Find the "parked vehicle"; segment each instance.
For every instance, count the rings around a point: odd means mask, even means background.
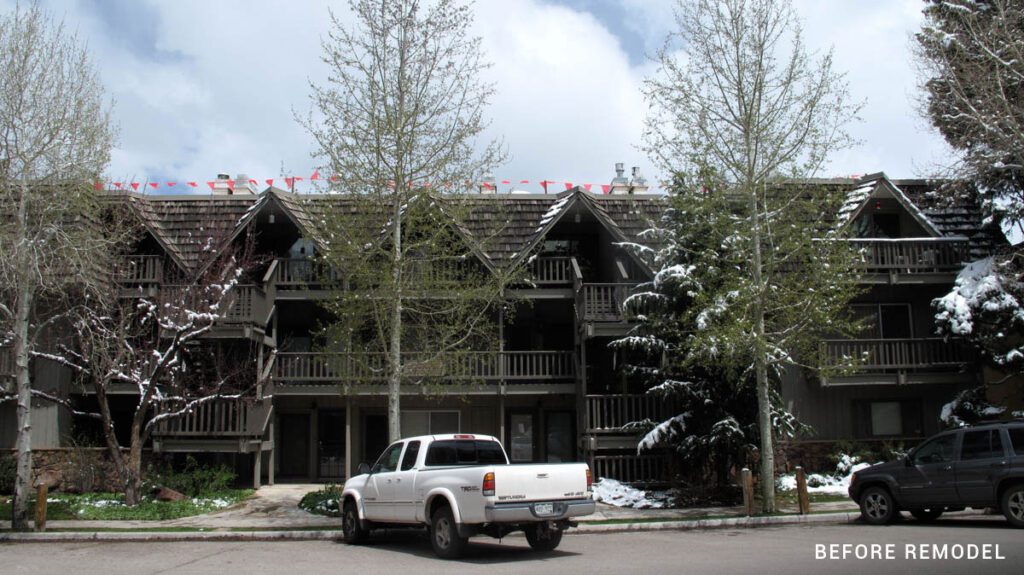
[[[389,446],[371,468],[361,463],[358,474],[345,483],[342,497],[343,537],[347,543],[360,543],[372,529],[394,526],[428,525],[433,549],[442,558],[454,558],[461,554],[470,536],[483,534],[498,538],[519,530],[525,531],[527,541],[534,550],[551,551],[559,545],[564,530],[577,525],[570,518],[593,513],[596,507],[592,497],[592,473],[585,463],[529,464],[511,465],[500,443],[493,436],[451,434],[406,438]]]
[[[941,432],[930,438],[899,460],[875,465],[852,475],[849,495],[860,505],[865,522],[872,524],[886,524],[893,520],[901,510],[908,510],[917,520],[928,521],[936,519],[945,511],[956,511],[968,508],[1000,508],[1011,525],[1024,528],[1024,421],[987,424]]]

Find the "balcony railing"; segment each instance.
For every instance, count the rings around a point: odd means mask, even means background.
[[[604,478],[610,478],[627,483],[661,483],[667,481],[667,458],[662,455],[595,455],[593,459],[595,479]]]
[[[623,303],[635,287],[634,283],[583,283],[577,294],[577,313],[581,320],[585,321],[608,322],[620,322],[626,320]]]
[[[611,432],[622,433],[622,427],[630,423],[647,419],[658,422],[665,420],[677,414],[674,410],[674,403],[663,398],[647,394],[618,394],[613,395],[586,395],[587,418],[586,425],[588,433],[603,432]]]
[[[412,352],[402,354],[407,377],[431,377],[453,379],[472,379],[521,381],[572,380],[576,376],[575,354],[570,351],[508,351],[504,352],[464,352],[445,359],[431,361],[427,354]],[[381,353],[348,353],[282,352],[277,354],[274,367],[274,379],[279,382],[383,382],[386,363],[385,355]]]
[[[9,347],[0,347],[0,388],[2,388],[5,380],[13,379],[15,372],[15,366],[13,348]]]
[[[339,273],[331,267],[323,263],[305,258],[277,258],[274,263],[274,272],[270,278],[279,289],[294,289],[305,288],[315,285],[333,286],[341,284],[341,278]]]
[[[857,264],[865,273],[957,273],[970,258],[970,248],[968,240],[961,238],[908,239],[865,239],[850,240],[855,247],[860,248],[862,255]]]
[[[187,414],[158,423],[154,431],[155,436],[196,437],[261,437],[266,428],[272,413],[272,403],[270,399],[258,400],[250,398],[217,399],[196,406]]]
[[[532,282],[539,287],[544,287],[563,286],[567,287],[573,285],[573,277],[571,265],[569,257],[537,257],[530,265],[529,271]]]
[[[950,370],[957,369],[973,360],[973,355],[970,349],[955,342],[948,342],[939,338],[921,338],[917,339],[874,339],[828,340],[823,342],[822,361],[826,367],[849,369],[853,372],[864,372],[894,370]]]
[[[265,293],[259,286],[248,284],[234,286],[225,296],[217,311],[220,315],[216,323],[220,325],[245,324],[265,326],[270,310]],[[166,285],[161,289],[157,300],[162,311],[169,303],[172,313],[177,313],[183,321],[187,311],[202,313],[211,312],[210,307],[215,294],[208,294],[202,287],[182,285]]]
[[[156,255],[130,255],[122,257],[117,266],[116,277],[119,283],[135,286],[139,285],[158,284],[163,281],[163,257]]]

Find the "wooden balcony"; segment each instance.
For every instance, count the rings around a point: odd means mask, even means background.
[[[578,319],[584,322],[624,322],[628,320],[623,304],[632,291],[636,287],[636,283],[582,283],[578,289],[576,301],[576,310]]]
[[[191,438],[258,438],[262,437],[272,414],[273,407],[270,399],[239,398],[237,399],[219,399],[198,405],[189,413],[180,417],[163,421],[157,424],[152,435],[158,437]]]
[[[430,361],[426,354],[411,352],[403,354],[407,376],[457,380],[520,381],[573,381],[576,375],[575,354],[571,351],[507,351],[503,352],[470,352],[457,354],[447,361]],[[273,377],[277,383],[379,383],[383,381],[385,370],[385,356],[381,353],[349,353],[281,352],[276,355]]]
[[[660,485],[668,482],[668,458],[664,455],[644,455],[629,454],[625,455],[593,455],[592,460],[595,481],[601,478],[611,478],[625,483],[645,485]]]
[[[220,316],[216,322],[216,326],[231,327],[247,326],[266,327],[274,306],[267,298],[262,288],[251,284],[240,284],[231,289],[221,303],[218,312]],[[165,285],[161,289],[156,301],[162,308],[169,303],[184,318],[186,310],[201,312],[210,311],[210,302],[204,289],[196,286],[182,285]]]
[[[115,280],[120,286],[120,297],[131,298],[142,296],[151,297],[155,295],[157,290],[164,280],[163,257],[156,255],[128,255],[123,257],[116,264],[114,275]]]
[[[531,282],[539,288],[572,287],[574,280],[570,257],[554,257],[542,256],[534,259],[529,265],[529,277]]]
[[[824,385],[906,383],[926,383],[936,380],[936,375],[943,381],[954,379],[972,380],[976,375],[972,373],[960,373],[976,359],[975,354],[971,349],[955,341],[946,341],[940,338],[913,338],[909,339],[873,339],[827,340],[822,343],[821,360],[824,367],[841,369],[842,374],[822,381]]]
[[[674,403],[658,396],[646,394],[614,394],[610,395],[587,395],[585,399],[586,405],[586,432],[590,434],[610,433],[623,434],[622,428],[629,423],[648,419],[658,422],[665,420],[677,414]]]
[[[864,239],[849,240],[861,253],[856,265],[865,275],[886,275],[893,283],[904,277],[909,282],[918,281],[931,276],[936,281],[949,281],[950,277],[958,273],[966,262],[970,261],[970,247],[967,238],[893,239]]]
[[[279,290],[291,290],[326,289],[337,287],[341,284],[341,275],[335,270],[322,262],[311,260],[307,258],[277,258],[271,265],[265,277],[265,281],[270,282]]]
[[[13,384],[15,372],[15,366],[13,348],[9,347],[0,347],[0,390],[4,390]]]

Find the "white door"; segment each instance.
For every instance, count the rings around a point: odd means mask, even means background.
[[[372,468],[364,490],[364,508],[367,519],[375,521],[391,521],[394,516],[394,499],[395,477],[400,457],[404,444],[400,442],[389,447],[381,456]]]

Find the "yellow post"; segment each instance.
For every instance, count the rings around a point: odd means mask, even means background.
[[[741,484],[743,496],[743,505],[747,516],[754,516],[754,495],[752,474],[749,468],[743,468],[741,471]]]

